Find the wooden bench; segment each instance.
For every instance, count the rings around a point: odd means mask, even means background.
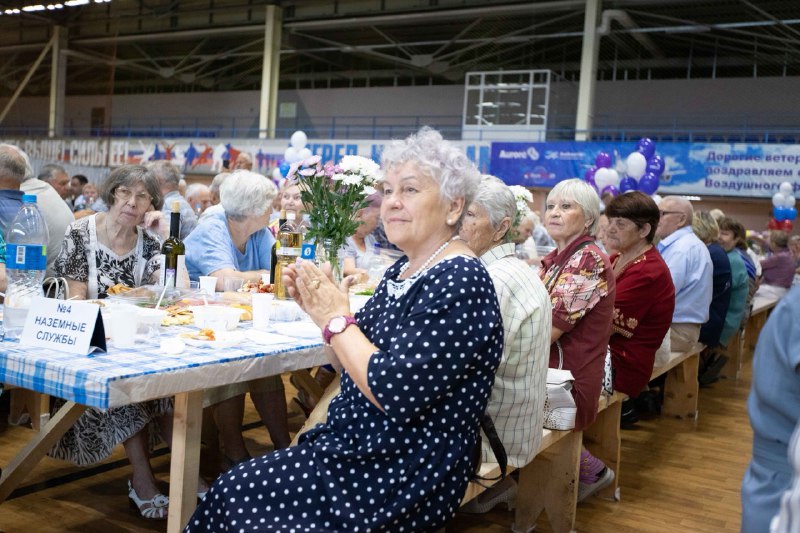
[[[515,530],[526,531],[532,528],[542,511],[546,512],[552,528],[556,533],[573,531],[576,514],[579,472],[579,462],[582,445],[586,445],[589,450],[617,473],[613,484],[598,493],[600,497],[619,499],[618,485],[620,462],[620,426],[621,403],[625,396],[616,392],[612,397],[601,397],[598,406],[598,416],[594,423],[584,431],[562,431],[543,429],[539,452],[531,463],[520,469],[515,515]],[[492,478],[500,475],[500,466],[496,463],[484,463],[478,473],[483,477]],[[483,485],[474,482],[470,483],[462,501],[462,505],[486,490]],[[508,474],[515,469],[508,467]]]
[[[699,385],[698,381],[699,363],[699,356],[704,346],[698,343],[693,350],[684,353],[672,352],[670,359],[665,365],[655,368],[650,376],[652,380],[664,374],[667,375],[664,387],[664,399],[662,407],[662,415],[673,416],[679,418],[696,418],[698,413],[698,397]]]
[[[731,379],[738,379],[745,361],[752,358],[760,331],[772,310],[781,299],[776,297],[757,294],[753,300],[749,317],[743,330],[739,330],[729,344],[727,353],[729,358],[720,374]]]

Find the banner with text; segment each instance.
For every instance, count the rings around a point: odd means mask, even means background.
[[[671,143],[656,143],[656,152],[665,160],[665,169],[660,181],[659,194],[684,194],[752,197],[771,197],[783,182],[791,182],[796,195],[800,187],[800,145],[767,144]],[[491,173],[503,179],[507,184],[550,188],[563,179],[583,176],[584,172],[593,165],[598,152],[608,152],[617,164],[623,165],[628,155],[636,149],[636,142],[624,143],[602,142],[577,142],[507,143],[491,143]]]
[[[215,174],[221,172],[228,161],[234,161],[240,152],[247,152],[253,157],[255,171],[266,174],[279,165],[289,144],[288,140],[233,139],[229,140],[211,139],[127,139],[5,139],[1,141],[19,146],[35,161],[64,164],[74,168],[91,167],[114,167],[126,164],[142,164],[153,161],[165,160],[174,162],[184,173],[197,174]],[[385,142],[365,140],[323,140],[309,139],[307,145],[313,155],[319,155],[323,161],[339,162],[344,155],[360,155],[378,161]],[[490,142],[454,141],[485,174],[489,167]]]

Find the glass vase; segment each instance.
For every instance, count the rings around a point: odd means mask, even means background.
[[[320,269],[327,261],[331,266],[331,273],[334,281],[337,285],[343,280],[342,267],[340,260],[339,253],[342,244],[334,242],[334,240],[329,238],[321,238],[321,248],[318,244],[317,256]]]

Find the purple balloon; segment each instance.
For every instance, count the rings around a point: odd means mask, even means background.
[[[594,177],[597,170],[597,168],[595,167],[590,167],[585,171],[584,176],[584,180],[588,183],[593,186],[596,186]]]
[[[637,150],[644,155],[647,160],[651,159],[655,153],[656,148],[655,144],[651,139],[647,138],[641,138],[637,145]]]
[[[601,152],[596,155],[595,163],[596,167],[601,168],[610,168],[612,163],[612,159],[610,155],[606,152]]]
[[[663,159],[660,155],[655,155],[648,159],[647,172],[653,174],[658,177],[661,176],[665,168],[665,163]]]
[[[606,194],[610,194],[612,197],[616,197],[619,193],[619,191],[616,186],[611,185],[607,185],[609,186],[604,187],[601,193],[601,197]]]
[[[630,191],[637,191],[638,187],[637,181],[631,177],[624,177],[620,183],[619,190],[623,193]]]
[[[652,195],[658,190],[659,184],[659,177],[651,173],[647,173],[639,179],[638,186],[639,190],[648,195]]]

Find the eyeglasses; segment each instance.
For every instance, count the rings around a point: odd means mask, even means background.
[[[682,212],[677,211],[659,210],[659,213],[662,218],[664,215],[673,214],[682,214]]]
[[[142,192],[138,193],[134,195],[131,190],[125,187],[119,187],[115,189],[114,194],[115,198],[119,200],[124,202],[128,201],[133,194],[135,199],[134,200],[136,205],[147,204],[152,203],[152,196],[146,193]]]

